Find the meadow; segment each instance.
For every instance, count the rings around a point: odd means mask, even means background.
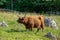
[[[50,28],[45,26],[44,32],[42,32],[41,28],[38,33],[34,33],[36,32],[36,29],[33,29],[33,31],[26,31],[25,26],[22,24],[18,24],[17,21],[18,18],[16,13],[8,12],[0,12],[0,23],[3,19],[8,25],[8,27],[4,27],[0,26],[0,40],[51,40],[48,38],[44,37],[45,34],[49,32],[52,32],[54,36],[55,34],[57,38],[57,40],[60,40],[60,20],[60,16],[55,15],[49,16],[47,16],[53,18],[56,22],[58,26],[59,29],[57,30],[56,30],[52,28]],[[21,13],[20,15],[22,16],[25,15]],[[28,13],[27,16],[29,15]],[[32,15],[34,15],[33,13]],[[46,16],[46,15],[45,14],[45,16]]]

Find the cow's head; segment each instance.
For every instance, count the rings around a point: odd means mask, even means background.
[[[26,15],[24,17],[20,17],[18,14],[18,18],[17,22],[20,23],[24,23],[24,22]]]

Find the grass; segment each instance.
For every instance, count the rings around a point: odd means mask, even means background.
[[[12,14],[14,13],[6,12],[0,12],[0,23],[3,19],[8,25],[8,27],[1,27],[0,25],[0,40],[49,40],[51,39],[47,38],[43,36],[48,32],[52,32],[54,36],[55,35],[56,35],[58,40],[60,40],[60,16],[52,15],[54,16],[47,16],[52,18],[57,22],[59,30],[55,30],[52,28],[45,27],[45,29],[43,33],[41,29],[38,33],[34,33],[36,32],[36,29],[33,29],[33,31],[26,31],[26,30],[23,24],[18,24],[16,20],[18,19],[16,18],[18,18],[16,13]],[[21,17],[23,15],[22,13]]]

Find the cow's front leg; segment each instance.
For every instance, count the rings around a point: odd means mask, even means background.
[[[25,27],[27,31],[29,28],[29,26],[27,25]]]
[[[34,26],[32,23],[30,26],[30,30],[31,32]]]
[[[26,27],[26,30],[31,30],[31,28],[28,24]]]
[[[32,31],[32,27],[30,27],[30,31]]]

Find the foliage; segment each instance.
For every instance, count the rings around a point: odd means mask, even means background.
[[[60,4],[59,4],[60,3],[60,0],[2,0],[0,1],[0,6],[4,6],[2,8],[11,9],[11,10],[16,10],[16,11],[25,12],[26,11],[26,12],[41,12],[44,11],[45,13],[46,11],[60,11]],[[0,8],[1,8],[1,7]]]

